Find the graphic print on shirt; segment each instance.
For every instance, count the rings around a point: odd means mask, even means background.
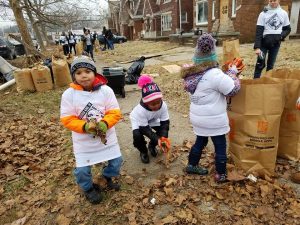
[[[273,15],[267,20],[266,25],[266,27],[267,25],[270,29],[275,30],[279,29],[282,25],[283,23],[277,13],[276,13]]]
[[[88,122],[89,121],[92,119],[96,119],[97,120],[98,118],[102,118],[104,117],[104,113],[100,110],[96,108],[93,104],[89,102],[84,108],[81,112],[79,116],[80,120],[81,119],[85,116]]]

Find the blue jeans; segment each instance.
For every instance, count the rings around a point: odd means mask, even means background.
[[[266,71],[273,69],[278,53],[279,52],[280,44],[277,45],[270,49],[267,49],[263,47],[262,46],[261,50],[264,54],[264,59],[262,60],[258,58],[256,63],[254,75],[254,79],[259,78],[260,78],[262,70],[263,70],[265,66],[265,62],[267,54],[268,52],[267,66]]]
[[[91,171],[91,166],[86,166],[84,167],[78,167],[74,169],[74,173],[76,180],[77,184],[85,191],[91,190],[93,183]],[[121,156],[119,157],[108,161],[108,165],[107,166],[103,168],[102,175],[107,177],[111,177],[118,176],[120,171],[120,170],[123,160]]]
[[[221,174],[225,174],[226,172],[226,164],[227,160],[226,151],[226,140],[225,133],[224,135],[214,136],[211,137],[212,140],[215,148],[215,164],[217,173]],[[188,157],[188,164],[193,166],[197,166],[199,163],[202,153],[202,151],[207,144],[208,142],[208,137],[201,136],[197,136],[195,144],[192,147]]]
[[[108,44],[108,49],[114,50],[112,49],[114,49],[114,45],[113,40],[107,40]]]

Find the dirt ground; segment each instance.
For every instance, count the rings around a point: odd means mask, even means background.
[[[123,189],[119,192],[105,191],[104,201],[100,205],[92,206],[84,198],[74,182],[72,172],[74,165],[70,135],[59,123],[59,112],[60,96],[66,88],[60,88],[44,93],[33,93],[17,94],[15,86],[1,93],[0,108],[0,224],[25,224],[29,225],[42,224],[74,225],[119,224],[216,224],[299,224],[300,213],[300,186],[291,182],[289,178],[290,174],[298,169],[299,163],[283,160],[278,160],[276,168],[277,177],[273,178],[266,176],[255,183],[247,179],[241,171],[236,170],[230,159],[227,167],[231,173],[232,181],[219,186],[213,181],[214,165],[213,149],[210,142],[204,153],[201,164],[209,168],[210,174],[204,177],[187,175],[183,171],[186,164],[189,150],[195,138],[188,118],[189,102],[188,95],[182,91],[181,81],[178,74],[170,74],[162,67],[163,65],[191,63],[194,48],[179,46],[165,42],[152,42],[136,41],[117,45],[115,51],[96,52],[96,63],[99,70],[104,66],[111,66],[121,65],[128,68],[130,63],[120,65],[120,62],[135,59],[142,55],[162,54],[161,57],[146,60],[145,73],[157,74],[154,79],[159,85],[168,104],[171,124],[170,135],[173,147],[171,152],[169,169],[164,164],[165,157],[162,153],[156,158],[150,157],[150,164],[146,165],[140,162],[138,151],[132,146],[132,135],[130,127],[129,114],[133,108],[140,101],[141,94],[136,85],[126,85],[126,98],[117,97],[124,117],[116,127],[119,142],[124,159],[120,180]],[[283,43],[277,62],[277,67],[300,67],[300,56],[297,51],[300,47],[300,39]],[[241,55],[245,61],[247,68],[243,74],[244,78],[251,78],[254,68],[255,59],[251,44],[241,45]],[[103,181],[97,178],[102,164],[94,168],[95,181],[105,188]],[[222,48],[218,47],[217,50],[220,60],[222,55]]]

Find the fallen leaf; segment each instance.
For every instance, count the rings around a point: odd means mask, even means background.
[[[10,225],[21,225],[25,224],[25,223],[27,219],[27,218],[25,215],[24,217],[12,222]]]
[[[59,225],[69,225],[71,221],[70,219],[61,214],[57,216],[56,221],[58,224]]]
[[[228,175],[227,179],[231,181],[240,181],[246,179],[246,177],[238,172],[239,171],[234,170],[233,171],[229,171],[228,174]]]
[[[224,199],[223,195],[217,191],[215,193],[217,198],[221,200]]]
[[[130,176],[126,176],[125,178],[125,182],[128,184],[132,185],[134,182],[134,178]]]

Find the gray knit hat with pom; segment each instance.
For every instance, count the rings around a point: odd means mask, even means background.
[[[193,60],[195,64],[198,64],[205,61],[215,61],[217,60],[216,55],[216,41],[210,34],[206,33],[205,33],[198,38],[196,46],[194,55]]]

